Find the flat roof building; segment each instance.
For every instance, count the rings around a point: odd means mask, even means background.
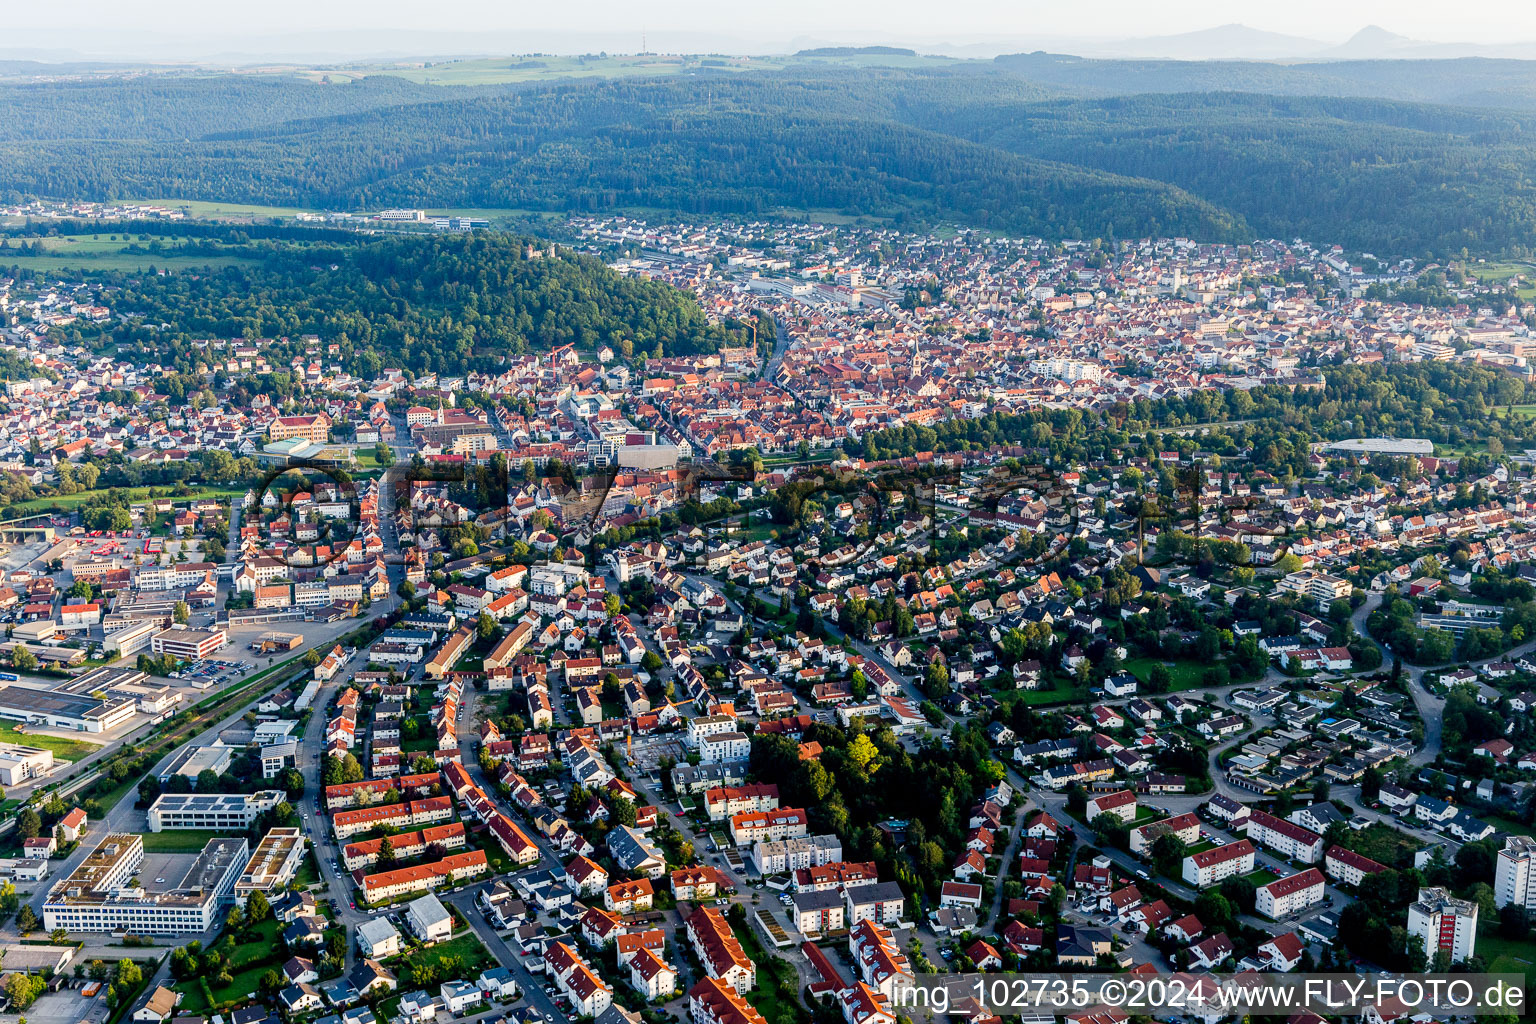
[[[99,932],[122,931],[138,934],[182,935],[210,931],[233,900],[234,887],[247,860],[249,846],[244,838],[210,839],[176,887],[158,892],[130,884],[145,857],[141,836],[113,832],[69,876],[54,884],[43,905],[44,930],[62,928],[71,932]]]
[[[296,875],[305,853],[305,841],[299,828],[272,828],[261,840],[252,854],[234,888],[236,904],[243,906],[252,892],[272,893],[284,886]]]
[[[111,696],[100,698],[88,695],[45,690],[27,686],[12,685],[0,688],[0,716],[53,727],[88,732],[104,732],[130,720],[135,712],[137,702],[131,698]]]
[[[149,808],[148,819],[150,832],[180,829],[213,829],[227,831],[243,831],[249,828],[260,814],[275,808],[286,796],[280,790],[265,790],[252,794],[161,794]]]
[[[52,750],[16,744],[5,743],[0,745],[0,785],[13,787],[27,780],[45,775],[52,769],[54,762]]]
[[[194,661],[208,657],[228,643],[228,635],[222,630],[198,630],[173,627],[156,634],[151,641],[151,650],[157,654],[168,654],[183,660]]]

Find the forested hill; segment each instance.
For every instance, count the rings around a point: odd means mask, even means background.
[[[469,370],[494,371],[504,357],[573,343],[588,351],[609,343],[616,351],[673,354],[713,351],[724,344],[744,344],[747,333],[708,323],[693,297],[661,283],[619,276],[597,259],[561,250],[555,255],[527,255],[529,240],[500,232],[465,236],[406,236],[331,245],[269,240],[224,245],[219,256],[243,255],[247,261],[207,274],[101,274],[113,286],[113,310],[137,317],[137,325],[112,330],[117,343],[188,373],[206,356],[193,339],[242,336],[297,339],[311,333],[341,344],[341,360],[354,372],[370,378],[387,365],[459,375]],[[162,322],[176,325],[171,332],[157,328]]]
[[[1291,63],[1250,60],[1135,60],[1095,59],[1042,52],[998,56],[996,64],[1028,81],[1086,98],[1157,93],[1240,92],[1284,96],[1372,98],[1529,111],[1536,108],[1536,61],[1482,58],[1318,61]]]
[[[1045,73],[1047,62],[960,62],[954,68],[901,70],[815,67],[669,78],[619,78],[463,88],[416,85],[379,74],[347,86],[244,76],[0,86],[0,201],[37,195],[72,198],[177,198],[349,210],[394,206],[506,208],[584,212],[631,208],[682,214],[865,216],[903,227],[948,222],[1050,237],[1179,235],[1222,240],[1299,236],[1384,255],[1531,254],[1536,229],[1536,113],[1382,100],[1246,92],[1292,72],[1264,65],[1115,71],[1104,88],[1129,90],[1146,81],[1151,94],[1081,97],[1083,71]],[[1312,73],[1347,91],[1350,74],[1379,93],[1404,74],[1327,65]],[[1460,81],[1468,89],[1517,87],[1521,62],[1476,62],[1500,67]],[[1159,92],[1182,82],[1203,90],[1224,83],[1239,91]]]

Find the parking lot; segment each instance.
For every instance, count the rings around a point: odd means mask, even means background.
[[[56,992],[43,994],[22,1016],[11,1014],[0,1014],[0,1024],[15,1024],[24,1017],[28,1024],[99,1024],[107,1018],[109,1011],[105,998],[106,986],[100,986],[96,994],[89,998],[83,995],[84,982],[73,982]]]
[[[243,678],[248,673],[248,666],[240,662],[215,659],[204,659],[190,664],[187,668],[172,673],[170,677],[189,681],[195,688],[205,689]]]

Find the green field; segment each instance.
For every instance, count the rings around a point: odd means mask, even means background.
[[[1525,280],[1517,285],[1516,293],[1520,298],[1528,300],[1536,296],[1536,270],[1536,264],[1521,262],[1490,262],[1469,264],[1466,269],[1473,277],[1482,282],[1499,282],[1523,275]]]
[[[1243,876],[1258,886],[1261,886],[1277,880],[1280,876],[1273,872],[1266,869],[1260,869]]]
[[[29,269],[51,271],[70,269],[105,271],[137,271],[151,267],[170,269],[200,269],[206,267],[222,267],[249,261],[236,257],[182,255],[129,250],[146,248],[146,243],[122,233],[114,241],[109,235],[63,235],[40,238],[21,238],[19,242],[42,242],[47,252],[41,256],[20,252],[14,243],[8,249],[0,250],[0,265],[16,265]],[[169,246],[188,239],[172,237],[157,240]]]
[[[1129,658],[1124,664],[1124,668],[1144,683],[1148,681],[1154,665],[1161,664],[1168,668],[1172,677],[1171,692],[1197,688],[1203,685],[1202,677],[1205,666],[1192,660],[1180,660],[1168,661],[1147,657]]]
[[[95,752],[101,745],[92,742],[19,731],[13,722],[0,722],[0,742],[35,746],[52,751],[56,758],[71,761],[77,761]]]
[[[55,510],[71,510],[105,494],[105,490],[98,489],[77,492],[73,494],[35,499],[10,506],[11,510],[22,514]],[[182,502],[199,498],[233,499],[243,496],[250,487],[243,485],[198,485],[190,487],[190,493],[182,497],[172,497],[173,501]],[[162,496],[169,496],[167,487],[145,487],[118,489],[126,492],[128,502],[146,502],[153,491]]]
[[[227,837],[229,833],[216,830],[190,829],[179,829],[159,832],[145,832],[142,836],[145,852],[170,853],[200,852],[211,839]]]
[[[472,931],[466,931],[448,940],[429,947],[415,949],[404,955],[404,960],[414,965],[435,964],[440,957],[460,957],[465,968],[462,977],[474,978],[481,970],[495,965],[495,959]]]
[[[1374,822],[1364,828],[1347,834],[1344,845],[1353,851],[1390,867],[1402,868],[1412,866],[1414,853],[1423,847],[1423,843],[1381,822]],[[1498,822],[1490,819],[1490,823],[1503,828]]]
[[[1528,993],[1536,986],[1536,944],[1529,940],[1509,939],[1494,933],[1479,934],[1476,940],[1475,953],[1484,960],[1490,973],[1509,973],[1522,974],[1526,980],[1526,989]]]
[[[1033,690],[1018,690],[1007,696],[1006,699],[1018,701],[1030,706],[1052,704],[1063,704],[1087,701],[1087,689],[1068,678],[1057,678],[1052,685]]]
[[[124,205],[155,205],[184,210],[189,216],[203,218],[262,217],[267,218],[294,217],[301,213],[314,212],[303,208],[266,206],[165,198],[135,200],[123,200]]]

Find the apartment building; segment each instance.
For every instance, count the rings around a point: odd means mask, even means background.
[[[1323,856],[1323,839],[1319,834],[1294,823],[1254,809],[1250,814],[1246,831],[1247,837],[1255,843],[1270,849],[1287,858],[1310,864],[1317,863]]]
[[[732,816],[730,820],[730,829],[733,840],[738,848],[748,847],[761,842],[771,842],[804,837],[808,828],[808,817],[805,811],[799,808],[779,808],[774,810],[746,812]]]
[[[1303,871],[1259,887],[1256,892],[1256,912],[1272,919],[1279,920],[1322,901],[1325,893],[1325,882],[1323,874],[1315,868],[1309,868]]]
[[[1500,908],[1511,905],[1526,907],[1536,906],[1536,839],[1518,835],[1508,837],[1496,860],[1495,886],[1494,887],[1496,902]]]
[[[416,892],[424,892],[478,877],[489,872],[489,864],[484,851],[477,849],[451,855],[432,863],[388,871],[365,876],[359,889],[364,900],[372,905]]]
[[[1253,871],[1256,852],[1252,843],[1245,839],[1186,856],[1183,861],[1182,876],[1185,882],[1198,888],[1204,888],[1218,884],[1227,878],[1247,874]]]
[[[1420,888],[1417,900],[1408,907],[1407,935],[1421,937],[1427,960],[1426,966],[1432,966],[1438,954],[1446,954],[1452,963],[1463,962],[1472,956],[1475,948],[1478,912],[1478,905],[1473,902],[1452,897],[1445,888]]]

